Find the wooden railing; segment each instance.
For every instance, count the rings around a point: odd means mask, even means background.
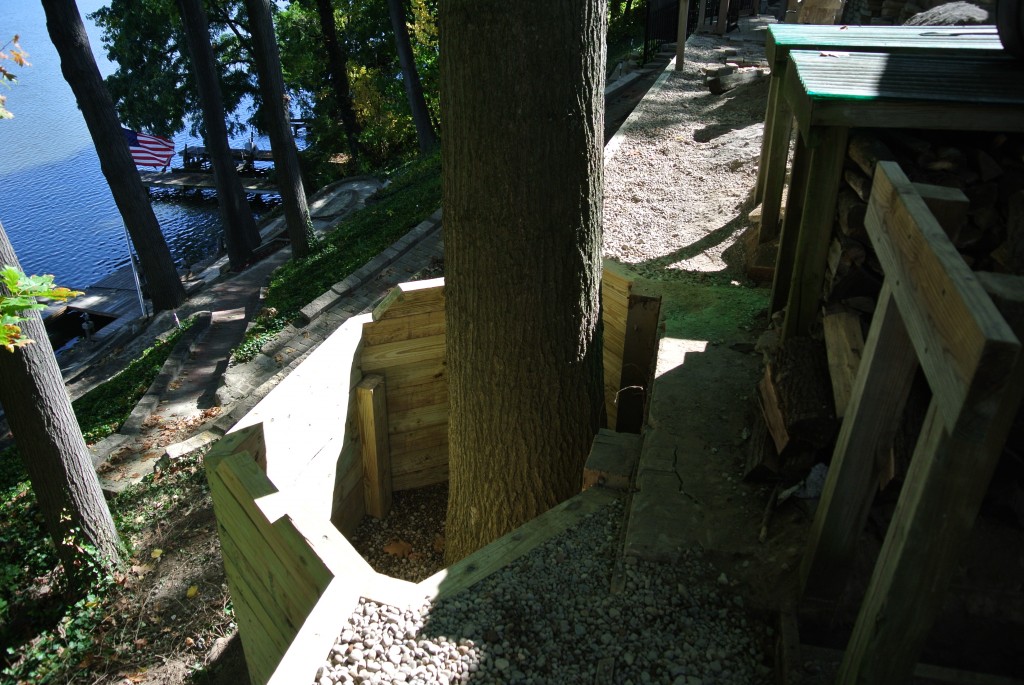
[[[850,567],[891,442],[918,366],[925,374],[933,396],[897,504],[836,682],[884,685],[909,682],[914,665],[941,604],[965,542],[971,530],[1024,391],[1024,374],[1019,337],[1024,331],[1024,278],[973,272],[968,268],[915,188],[895,163],[878,163],[865,224],[886,276],[837,443],[801,570],[805,593],[816,596],[835,595]]]

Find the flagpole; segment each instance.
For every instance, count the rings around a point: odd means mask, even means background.
[[[149,317],[144,303],[139,276],[136,268],[129,235],[126,225],[122,224],[130,263],[139,303],[140,309],[143,317]]]

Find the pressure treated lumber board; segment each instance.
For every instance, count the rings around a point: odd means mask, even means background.
[[[444,278],[438,278],[399,284],[390,290],[383,300],[373,309],[373,320],[377,321],[436,311],[439,307],[443,312],[444,302]]]
[[[374,374],[365,377],[356,387],[357,409],[360,439],[362,447],[362,457],[365,509],[368,514],[379,519],[385,518],[390,511],[392,502],[391,463],[388,430],[387,390],[384,377]]]

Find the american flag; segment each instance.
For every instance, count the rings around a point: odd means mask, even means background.
[[[174,153],[174,143],[167,139],[122,128],[134,161],[137,166],[145,166],[164,167],[168,166]]]

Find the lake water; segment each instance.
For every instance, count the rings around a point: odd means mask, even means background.
[[[61,75],[58,55],[47,34],[44,13],[38,0],[0,0],[0,47],[17,33],[32,66],[13,69],[19,78],[17,85],[3,90],[14,119],[0,121],[0,222],[10,237],[25,272],[55,274],[57,284],[82,289],[129,263],[123,224],[101,170],[92,141],[71,90]],[[151,196],[153,208],[178,266],[193,264],[218,250],[221,228],[215,199],[210,191],[184,200],[172,193]],[[100,71],[105,77],[116,69],[105,57],[100,32],[85,16],[104,5],[106,0],[77,0]],[[188,145],[202,145],[200,140],[181,133],[173,139],[178,150]],[[244,133],[231,144],[240,148],[249,138]],[[257,215],[266,210],[266,205],[253,205]],[[268,149],[267,139],[257,140],[261,148]]]

